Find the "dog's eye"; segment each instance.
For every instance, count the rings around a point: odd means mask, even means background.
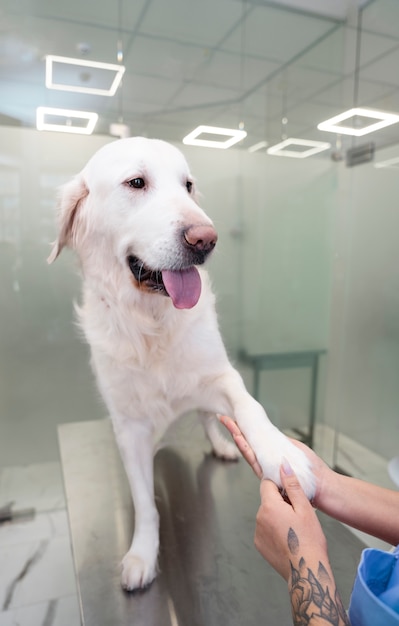
[[[141,189],[145,187],[145,181],[143,178],[139,177],[127,181],[127,184],[131,187],[138,189]]]
[[[186,184],[186,188],[189,194],[190,193],[192,192],[193,184],[191,181],[187,181]]]

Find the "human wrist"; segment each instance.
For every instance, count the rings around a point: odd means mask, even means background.
[[[306,565],[306,569],[310,569],[314,572],[316,572],[322,562],[324,568],[331,570],[329,560],[327,541],[324,534],[318,536],[317,532],[312,533],[312,539],[306,540],[302,537],[299,538],[299,547],[295,554],[288,554],[288,564],[286,570],[288,574],[284,577],[288,585],[289,590],[292,585],[292,576],[295,571],[302,571]]]
[[[334,517],[334,512],[340,505],[342,486],[342,482],[345,477],[326,466],[320,481],[319,488],[312,502],[315,508]]]

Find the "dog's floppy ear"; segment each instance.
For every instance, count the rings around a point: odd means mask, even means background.
[[[89,192],[87,187],[81,174],[80,174],[62,187],[61,186],[58,204],[58,219],[59,223],[58,232],[58,236],[56,240],[53,244],[52,250],[47,260],[49,264],[56,260],[64,246],[70,245],[73,241],[77,215],[80,204]]]

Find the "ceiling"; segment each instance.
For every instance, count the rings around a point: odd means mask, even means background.
[[[122,121],[129,126],[132,135],[145,135],[178,142],[199,124],[237,128],[241,122],[249,135],[239,146],[245,149],[265,139],[271,146],[284,136],[335,142],[336,135],[316,130],[318,123],[356,105],[399,113],[399,2],[395,0],[192,0],[100,0],[89,2],[73,0],[0,0],[0,124],[35,127],[36,109],[40,105],[98,112],[99,118],[95,132],[108,134],[111,123]],[[117,64],[118,40],[123,51],[126,69],[122,86],[113,98],[46,89],[44,56],[51,54]],[[378,148],[399,142],[399,123],[356,140],[360,143],[373,140]],[[83,84],[90,85],[90,72],[82,74]],[[341,137],[345,147],[353,144],[353,138]]]

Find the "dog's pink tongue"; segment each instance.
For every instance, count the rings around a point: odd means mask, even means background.
[[[164,270],[162,272],[162,276],[165,287],[168,294],[170,296],[175,307],[179,309],[188,309],[194,307],[198,302],[201,292],[201,279],[198,271],[196,267],[191,267],[187,269],[178,271]]]

